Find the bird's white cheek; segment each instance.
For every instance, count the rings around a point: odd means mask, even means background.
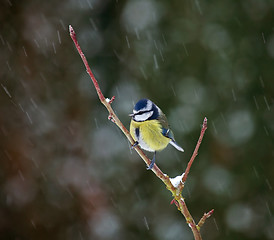
[[[146,120],[153,115],[153,111],[149,111],[151,112],[146,112],[141,114],[137,114],[134,116],[134,120],[137,121],[141,122],[139,121],[145,121]]]

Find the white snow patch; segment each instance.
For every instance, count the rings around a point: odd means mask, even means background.
[[[177,188],[181,181],[184,175],[184,173],[181,175],[177,176],[173,178],[170,178],[170,180],[172,184],[175,188]]]

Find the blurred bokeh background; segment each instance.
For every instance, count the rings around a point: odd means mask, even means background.
[[[81,46],[106,97],[116,96],[113,107],[127,128],[130,120],[128,116],[137,100],[146,97],[154,101],[166,113],[178,143],[185,149],[185,153],[181,153],[170,147],[158,154],[157,163],[164,172],[173,177],[183,172],[196,144],[204,116],[208,117],[209,126],[183,193],[189,209],[196,221],[206,212],[214,208],[215,212],[202,229],[203,239],[243,240],[248,239],[274,239],[274,153],[273,149],[274,107],[273,95],[274,91],[274,1],[266,0],[235,1],[225,0],[217,1],[185,0],[160,1],[152,0],[117,0],[23,1],[3,0],[0,4],[0,64],[0,239],[52,239],[96,239],[101,240],[114,239],[194,239],[183,217],[171,203],[172,197],[162,183],[145,165],[135,152],[130,150],[128,142],[115,125],[107,119],[107,111],[99,101],[81,60],[68,33],[68,24],[73,25]]]

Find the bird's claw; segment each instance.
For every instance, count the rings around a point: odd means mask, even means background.
[[[131,149],[135,148],[139,143],[140,142],[136,141],[135,142],[131,147]]]
[[[147,170],[151,170],[154,166],[156,157],[156,152],[155,152],[152,160],[151,161],[150,165],[147,167]]]

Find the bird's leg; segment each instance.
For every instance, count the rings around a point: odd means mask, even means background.
[[[135,142],[131,147],[131,149],[135,148],[139,143],[140,142],[136,141]]]
[[[153,157],[153,159],[152,159],[150,164],[148,168],[147,166],[147,170],[151,170],[154,166],[156,157],[156,152],[155,150]]]

